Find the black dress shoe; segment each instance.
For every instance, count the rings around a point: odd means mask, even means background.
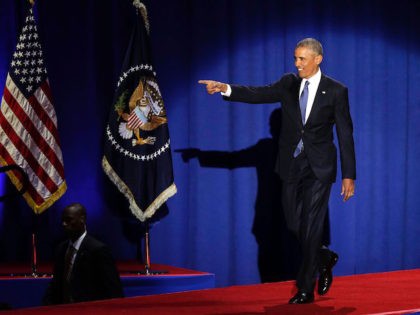
[[[314,300],[314,294],[312,293],[303,292],[299,292],[289,300],[289,304],[303,304],[312,303]]]
[[[333,280],[333,277],[332,270],[338,260],[338,256],[335,252],[328,250],[324,250],[327,251],[321,255],[326,255],[323,257],[321,257],[321,261],[325,261],[323,262],[319,271],[318,288],[318,294],[320,295],[324,295],[328,292]]]

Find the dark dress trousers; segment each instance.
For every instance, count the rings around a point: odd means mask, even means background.
[[[90,236],[86,235],[81,244],[76,256],[73,266],[69,281],[69,292],[70,296],[66,293],[64,275],[65,255],[70,242],[66,241],[62,243],[58,247],[54,269],[53,278],[48,288],[44,298],[44,304],[58,304],[72,302],[79,302],[123,297],[123,292],[121,283],[117,269],[109,248],[101,242]]]
[[[283,190],[282,195],[284,212],[288,227],[299,238],[303,259],[297,278],[297,286],[300,291],[311,292],[314,288],[322,237],[323,226],[328,206],[329,195],[332,183],[335,181],[337,172],[337,150],[333,140],[333,127],[336,126],[340,152],[342,178],[356,179],[353,127],[349,109],[348,92],[347,87],[327,76],[322,75],[309,117],[303,126],[299,103],[299,90],[302,79],[291,73],[285,75],[278,81],[270,85],[258,87],[231,85],[232,93],[226,100],[250,103],[268,103],[281,102],[283,111],[281,131],[279,139],[279,154],[276,159],[275,170],[283,181]],[[301,138],[303,140],[304,152],[295,158],[293,154]]]

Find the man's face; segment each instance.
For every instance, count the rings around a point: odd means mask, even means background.
[[[322,60],[322,55],[318,55],[313,51],[309,48],[305,47],[298,47],[295,51],[294,57],[295,61],[295,65],[298,71],[299,77],[304,79],[308,79],[317,73],[320,64]]]
[[[71,207],[67,207],[69,208],[65,208],[62,214],[62,225],[67,236],[73,241],[77,240],[84,232],[85,230],[85,217],[78,211]]]

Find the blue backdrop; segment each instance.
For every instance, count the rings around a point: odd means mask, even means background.
[[[196,82],[200,79],[214,79],[226,82],[257,85],[267,84],[278,79],[283,73],[293,71],[293,50],[297,41],[305,37],[316,37],[323,43],[325,53],[321,71],[348,85],[354,128],[358,176],[355,197],[345,204],[340,197],[340,175],[330,198],[331,248],[338,252],[341,258],[336,268],[337,274],[354,274],[420,267],[420,205],[420,153],[420,22],[416,15],[420,10],[419,1],[400,0],[389,3],[377,0],[351,1],[326,1],[189,0],[185,1],[148,1],[148,5],[155,67],[168,114],[172,149],[197,148],[204,150],[235,151],[252,146],[262,139],[270,137],[268,122],[270,114],[278,105],[251,105],[225,102],[218,96],[209,96]],[[78,201],[88,208],[88,231],[110,245],[117,259],[132,259],[139,256],[140,226],[128,210],[127,204],[105,176],[101,168],[104,128],[135,14],[129,0],[97,1],[75,0],[67,2],[38,0],[36,13],[58,119],[68,190],[54,206],[35,219],[23,200],[14,199],[0,205],[0,261],[30,261],[30,232],[36,228],[39,239],[40,260],[51,260],[53,247],[61,236],[60,211],[68,203]],[[169,215],[151,228],[151,261],[216,273],[217,286],[258,282],[257,244],[251,232],[258,181],[255,167],[229,169],[201,167],[195,159],[185,164],[179,154],[174,152],[174,170],[178,193],[168,201]],[[10,60],[25,13],[25,1],[0,0],[0,88],[3,89]],[[7,190],[8,180],[2,176],[2,190]]]

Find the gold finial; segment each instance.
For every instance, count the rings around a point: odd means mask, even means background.
[[[133,6],[136,7],[137,10],[140,11],[141,15],[142,15],[147,33],[151,32],[150,31],[149,23],[148,19],[147,10],[145,6],[141,1],[142,0],[134,0],[133,2]]]

